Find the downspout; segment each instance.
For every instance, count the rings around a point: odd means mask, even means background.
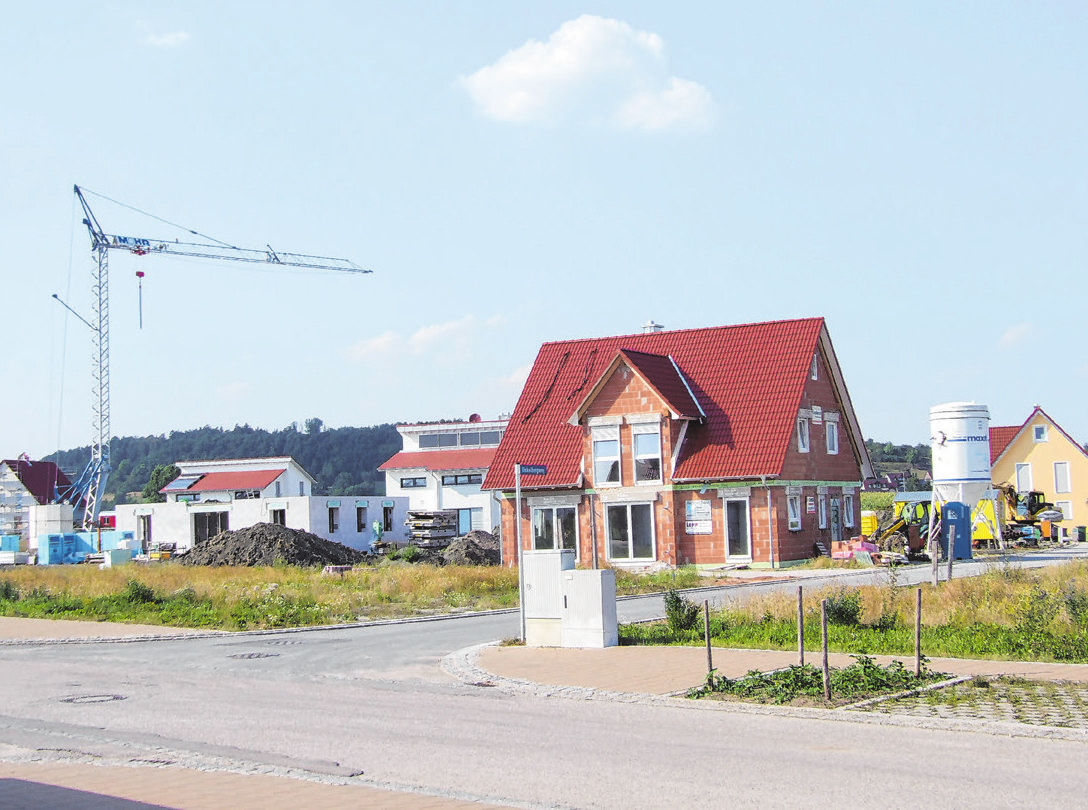
[[[771,569],[776,568],[775,561],[774,543],[775,537],[773,528],[772,511],[772,504],[771,489],[767,482],[767,475],[761,475],[761,484],[766,490],[767,504],[768,533]]]

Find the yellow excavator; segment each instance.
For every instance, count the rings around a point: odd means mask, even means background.
[[[909,556],[925,553],[928,545],[930,502],[926,501],[904,502],[888,523],[879,527],[869,540],[883,551],[892,552]],[[939,536],[941,525],[940,514],[937,513],[933,529]]]
[[[1040,524],[1045,522],[1050,523],[1061,521],[1065,515],[1051,503],[1045,500],[1045,493],[1038,491],[1028,491],[1018,492],[1011,484],[1002,484],[997,487],[1001,492],[1005,501],[1005,517],[1002,535],[1006,541],[1024,539],[1031,541],[1037,539],[1040,535],[1037,530]]]

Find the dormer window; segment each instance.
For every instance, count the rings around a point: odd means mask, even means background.
[[[632,439],[634,460],[635,478],[636,483],[661,483],[662,477],[660,425],[656,424],[632,425]]]
[[[617,486],[621,484],[620,469],[620,447],[618,426],[594,428],[592,435],[593,441],[593,458],[594,486]]]

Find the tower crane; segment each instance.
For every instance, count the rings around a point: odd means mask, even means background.
[[[160,240],[107,234],[100,225],[80,187],[75,184],[74,192],[83,210],[83,222],[89,233],[94,264],[92,290],[92,322],[88,323],[93,332],[92,370],[93,374],[91,458],[76,482],[65,492],[60,494],[61,499],[74,505],[83,504],[83,529],[88,530],[96,527],[110,470],[110,411],[108,257],[111,250],[125,251],[138,255],[161,254],[208,259],[270,264],[280,266],[363,274],[373,272],[357,266],[349,260],[275,251],[270,245],[264,250],[238,248],[224,243],[217,244]]]

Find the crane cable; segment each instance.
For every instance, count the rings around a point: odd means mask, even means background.
[[[130,210],[142,215],[158,221],[175,228],[216,243],[222,246],[238,250],[242,250],[236,246],[210,236],[193,229],[177,224],[166,219],[150,213],[131,205],[121,202],[99,193],[93,191],[84,187],[79,187],[82,191],[101,199]]]

